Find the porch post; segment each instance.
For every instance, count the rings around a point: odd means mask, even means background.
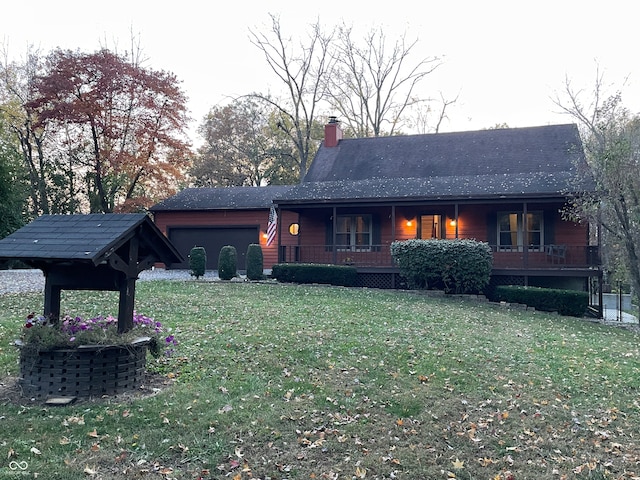
[[[332,251],[332,263],[335,264],[337,263],[337,246],[336,242],[337,238],[337,209],[334,205],[333,210],[332,218],[333,223],[332,234],[333,235],[332,242],[333,246]]]
[[[277,254],[278,262],[284,261],[281,258],[281,249],[282,227],[282,219],[281,215],[282,213],[279,207],[279,205],[276,209],[276,213],[277,217],[276,218],[280,221],[277,221],[278,234],[277,237],[278,237]]]
[[[392,241],[396,241],[396,229],[395,214],[396,212],[395,205],[391,205],[391,225]]]
[[[455,239],[458,239],[459,234],[458,227],[459,206],[459,205],[456,201],[454,208],[455,208],[454,216],[455,214]]]
[[[391,205],[391,229],[392,235],[391,240],[392,242],[396,240],[396,212],[395,205]],[[394,289],[396,288],[396,275],[393,271],[390,273],[391,277],[391,288]],[[391,259],[391,265],[393,265],[393,259]]]
[[[523,259],[524,267],[528,269],[528,249],[527,238],[528,234],[527,209],[527,202],[524,202],[523,205]]]

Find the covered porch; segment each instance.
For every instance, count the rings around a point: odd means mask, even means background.
[[[278,262],[291,262],[351,265],[361,268],[394,268],[390,247],[393,242],[414,239],[472,239],[488,243],[493,253],[494,269],[498,271],[509,270],[521,271],[536,270],[599,269],[600,257],[597,232],[590,232],[588,225],[564,220],[561,213],[565,201],[556,198],[547,200],[515,201],[486,201],[482,203],[475,201],[405,203],[400,201],[384,204],[360,204],[356,203],[315,206],[296,205],[292,206],[280,205],[280,209],[294,211],[299,219],[295,225],[280,225]]]

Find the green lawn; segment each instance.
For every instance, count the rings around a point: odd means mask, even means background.
[[[149,369],[165,377],[167,386],[154,396],[134,399],[104,399],[62,407],[45,407],[41,404],[21,405],[3,399],[0,414],[0,478],[81,479],[169,478],[270,479],[565,479],[640,478],[640,356],[637,333],[575,318],[518,310],[460,298],[437,298],[415,293],[326,287],[244,283],[194,282],[138,282],[136,309],[171,327],[180,342],[178,354],[169,359],[149,360]],[[42,295],[0,295],[0,382],[17,374],[17,352],[12,345],[28,312],[42,310]],[[112,294],[65,292],[62,308],[79,314],[116,313],[117,298]]]

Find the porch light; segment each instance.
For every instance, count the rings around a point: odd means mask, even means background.
[[[450,221],[450,225],[451,227],[455,227],[456,225],[456,221],[455,219],[451,219]]]
[[[291,223],[289,227],[289,233],[293,236],[297,236],[299,232],[299,224],[297,223]]]
[[[409,220],[406,222],[406,226],[408,227],[412,227],[413,225],[413,220]]]
[[[268,237],[267,233],[262,233],[262,237],[265,241],[269,238]]]

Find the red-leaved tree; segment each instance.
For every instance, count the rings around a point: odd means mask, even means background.
[[[70,51],[56,50],[47,59],[46,75],[39,78],[36,84],[37,94],[30,106],[36,109],[40,123],[49,126],[56,132],[59,152],[65,155],[79,177],[84,179],[90,212],[134,211],[148,206],[174,192],[184,172],[191,155],[186,133],[188,120],[185,97],[174,74],[148,69],[125,57],[105,50],[90,54]]]

